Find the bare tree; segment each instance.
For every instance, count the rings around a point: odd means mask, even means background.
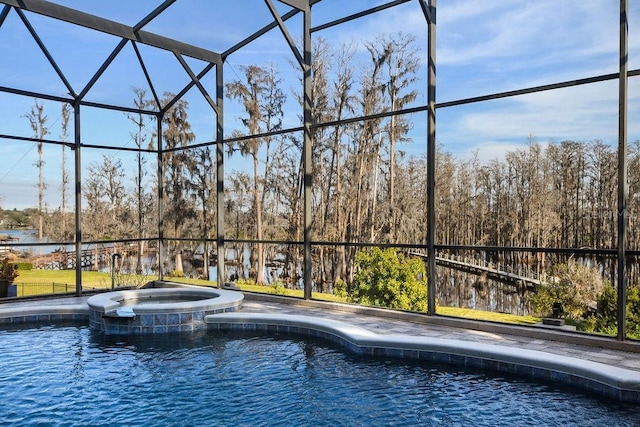
[[[382,119],[377,118],[360,122],[353,128],[352,143],[349,149],[347,164],[353,165],[348,172],[349,178],[352,182],[352,190],[356,193],[351,195],[354,201],[351,213],[352,229],[352,238],[370,241],[376,237],[374,231],[369,232],[375,225],[377,220],[376,201],[377,195],[374,189],[377,184],[377,172],[380,162],[380,154],[382,146]],[[383,61],[373,61],[372,65],[365,68],[361,76],[358,98],[358,102],[362,115],[367,116],[379,112],[384,109],[382,105],[382,93],[381,70],[383,65]],[[373,177],[369,174],[373,172]]]
[[[241,119],[249,134],[254,135],[275,131],[281,128],[283,113],[282,107],[287,97],[278,86],[279,82],[274,68],[263,68],[256,66],[243,67],[245,81],[236,80],[226,85],[228,97],[242,102],[247,116]],[[255,238],[259,241],[263,239],[263,204],[265,195],[264,186],[271,166],[269,160],[272,137],[257,137],[239,141],[229,146],[230,152],[239,151],[242,156],[250,156],[253,162],[253,190],[255,221]],[[255,264],[256,268],[254,276],[256,283],[264,283],[264,264],[265,264],[263,243],[259,242],[255,246]],[[259,160],[262,148],[265,158],[263,179],[260,175]]]
[[[120,160],[112,156],[103,155],[102,162],[91,164],[88,169],[88,176],[84,183],[83,194],[87,203],[84,228],[88,238],[96,240],[107,238],[111,239],[122,237],[123,231],[126,226],[121,219],[126,216],[125,189],[123,181],[125,174]]]
[[[582,230],[578,221],[583,190],[586,163],[585,148],[582,143],[574,141],[562,141],[559,145],[553,144],[548,148],[554,182],[554,189],[558,195],[555,208],[559,213],[561,228],[557,244],[562,247],[580,247],[580,237]]]
[[[192,174],[190,183],[192,192],[200,205],[201,212],[200,217],[202,236],[207,239],[211,239],[211,220],[209,213],[214,210],[215,202],[215,197],[214,184],[216,181],[215,170],[216,172],[215,163],[212,158],[211,151],[209,147],[195,149],[189,157],[189,161],[191,164]],[[203,247],[203,276],[208,279],[209,255],[209,243],[205,240]]]
[[[167,151],[164,155],[165,168],[164,187],[168,201],[165,211],[165,218],[173,224],[174,237],[177,239],[174,246],[174,270],[183,273],[182,244],[179,239],[183,237],[183,233],[188,221],[196,217],[195,208],[190,192],[189,178],[192,172],[187,152],[182,149],[195,140],[195,135],[192,131],[187,115],[188,109],[188,103],[183,100],[179,100],[163,115],[163,140]],[[163,104],[171,100],[176,96],[165,92]]]
[[[229,185],[225,188],[229,195],[225,199],[225,233],[237,239],[244,238],[250,234],[250,229],[254,228],[252,222],[249,218],[253,203],[251,178],[245,172],[233,171],[229,177]],[[244,269],[244,252],[240,246],[234,244],[226,247],[235,252],[234,256],[235,262],[236,275],[240,278],[245,278]]]
[[[66,214],[67,208],[67,192],[70,181],[69,173],[66,167],[66,152],[67,148],[66,144],[62,144],[61,171],[61,183],[60,187],[61,193],[61,205],[60,209],[61,213],[61,234],[64,241],[69,240],[70,236],[67,230]],[[60,138],[63,143],[67,142],[69,133],[68,129],[70,120],[71,106],[67,103],[62,103],[61,110],[61,131]]]
[[[127,117],[135,126],[136,131],[129,134],[135,143],[138,150],[136,154],[137,166],[137,172],[135,178],[137,206],[137,237],[138,241],[137,246],[136,273],[141,275],[142,271],[142,260],[144,249],[144,241],[140,239],[144,238],[144,205],[145,193],[143,185],[143,181],[146,174],[146,162],[141,150],[150,138],[145,129],[151,121],[145,114],[139,112],[137,113],[128,113]],[[134,96],[134,107],[140,111],[152,105],[152,102],[146,98],[146,91],[139,88],[133,88]],[[148,145],[151,146],[153,141],[151,139]]]
[[[629,247],[636,250],[640,247],[640,139],[629,144],[629,229]]]
[[[86,206],[83,216],[83,238],[90,240],[95,240],[99,239],[105,235],[108,224],[108,210],[106,201],[102,198],[104,197],[106,184],[103,179],[101,164],[95,163],[89,166],[87,176],[83,182],[83,194]]]
[[[329,167],[327,181],[328,188],[332,189],[332,194],[327,196],[328,204],[332,205],[333,214],[331,221],[336,227],[336,240],[346,242],[348,232],[349,214],[347,200],[348,191],[344,191],[346,185],[343,164],[345,156],[343,152],[343,140],[349,126],[334,126],[330,141]],[[354,70],[350,64],[356,50],[354,45],[343,44],[336,56],[337,60],[336,74],[333,86],[333,101],[331,105],[335,120],[340,120],[350,112],[354,111],[355,96],[353,92],[354,80]],[[345,246],[339,246],[335,262],[333,284],[350,276],[352,271],[347,261],[347,251]],[[352,260],[354,251],[350,250],[350,257]]]
[[[46,123],[48,118],[44,113],[44,104],[38,102],[38,100],[35,100],[35,105],[31,108],[30,112],[24,116],[28,119],[31,127],[34,133],[34,137],[36,138],[38,159],[35,165],[38,170],[38,234],[39,242],[42,242],[43,236],[43,215],[44,193],[46,189],[46,185],[44,181],[43,172],[43,168],[45,163],[43,159],[43,139],[49,132]]]
[[[612,195],[617,193],[617,152],[600,141],[594,141],[589,144],[587,174],[588,180],[585,191],[588,202],[587,211],[584,215],[587,219],[590,232],[585,238],[590,239],[580,244],[596,248],[616,246],[617,232],[617,201]]]
[[[387,37],[383,36],[378,38],[375,43],[368,44],[367,47],[374,63],[382,63],[385,67],[385,74],[383,78],[382,87],[388,98],[384,111],[394,112],[402,109],[415,100],[418,93],[416,89],[411,89],[417,78],[416,74],[419,67],[418,49],[415,45],[415,36],[398,33]],[[396,146],[399,142],[408,141],[407,134],[411,126],[409,120],[403,116],[391,115],[387,127],[387,136],[389,144],[388,163],[387,191],[389,216],[384,231],[391,241],[396,240],[398,227],[396,197]]]

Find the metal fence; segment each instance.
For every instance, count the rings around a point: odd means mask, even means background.
[[[7,297],[27,297],[51,295],[67,294],[71,295],[75,294],[76,289],[76,285],[72,283],[44,282],[32,283],[20,283],[12,285],[15,288],[9,290]],[[103,288],[89,287],[83,287],[83,291],[93,291]],[[0,299],[2,299],[1,294]]]

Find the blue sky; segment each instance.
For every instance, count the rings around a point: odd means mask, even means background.
[[[438,5],[437,67],[439,102],[610,73],[618,72],[618,2],[601,0],[486,0],[439,0]],[[540,143],[570,139],[587,142],[598,139],[613,145],[617,143],[618,82],[614,81],[438,110],[438,142],[445,150],[463,158],[477,150],[484,162],[526,143],[532,135]],[[221,53],[273,20],[264,0],[179,0],[143,29]],[[120,40],[112,37],[29,13],[25,14],[76,91],[80,91]],[[0,30],[0,85],[64,96],[67,91],[13,10]],[[336,46],[350,42],[361,43],[381,34],[402,32],[415,34],[423,54],[426,44],[426,25],[417,0],[367,17],[316,33]],[[300,111],[291,92],[300,90],[298,70],[288,62],[294,58],[280,31],[275,29],[229,57],[225,67],[226,80],[238,79],[241,65],[276,65],[290,100],[284,126],[298,126]],[[0,202],[3,208],[21,208],[37,205],[36,151],[33,144],[0,140]],[[148,87],[129,43],[85,99],[92,101],[124,105],[132,104],[132,87]],[[83,141],[89,143],[132,146],[131,125],[123,113],[83,108],[82,119]],[[56,0],[57,3],[133,26],[159,4],[161,0]],[[142,45],[138,45],[159,94],[179,91],[190,80],[172,54]],[[34,103],[34,99],[0,93],[0,134],[33,135],[25,116]],[[325,0],[313,7],[313,26],[382,4],[387,1]],[[197,90],[187,93],[190,120],[199,142],[213,140],[215,115]],[[60,147],[44,147],[50,209],[57,206]],[[640,69],[640,2],[632,0],[630,14],[629,69]],[[629,142],[640,138],[640,77],[629,80]],[[414,141],[401,149],[417,155],[425,152],[424,116],[414,115]],[[51,140],[60,138],[60,104],[45,101]],[[229,100],[225,105],[226,134],[239,127],[236,120],[242,111]],[[102,153],[95,150],[83,150],[84,168],[99,160]],[[301,19],[288,20],[288,30],[295,39],[301,34]],[[414,105],[426,103],[425,80],[416,83],[420,95]],[[368,60],[361,46],[353,66],[363,67]],[[186,60],[196,73],[206,65],[198,60]],[[213,73],[203,80],[208,91],[214,94]],[[128,173],[134,156],[121,153]],[[228,165],[227,171],[243,167],[238,157]],[[275,1],[281,14],[290,9]]]

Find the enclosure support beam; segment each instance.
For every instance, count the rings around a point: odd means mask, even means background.
[[[138,32],[146,25],[172,5],[177,0],[166,0],[153,11],[140,21],[132,28],[134,33]]]
[[[197,75],[195,80],[193,79],[179,92],[168,102],[160,108],[162,112],[166,112],[172,107],[195,85],[197,81],[201,81],[211,69],[213,69],[216,65],[222,63],[219,61],[214,63],[210,63]]]
[[[165,50],[178,53],[208,62],[216,63],[221,58],[219,54],[211,51],[152,33],[137,29],[156,16],[156,11],[143,20],[134,27],[129,26],[97,16],[82,12],[78,10],[43,0],[0,0],[0,4],[5,4],[20,9],[77,25],[94,30],[120,37],[126,40],[135,41]],[[158,14],[170,5],[166,2],[157,9]]]
[[[277,10],[273,4],[271,0],[265,0],[266,3],[274,19],[277,23],[282,33],[290,47],[298,63],[303,67],[304,58],[300,55],[299,51],[296,46],[294,41],[287,29],[282,19],[279,15]]]
[[[75,194],[75,261],[76,289],[75,294],[78,298],[82,293],[82,227],[81,223],[82,201],[81,164],[81,137],[80,114],[80,104],[77,102],[73,104],[74,114],[74,172]]]
[[[278,26],[278,22],[274,21],[256,32],[220,54],[223,60],[233,53],[239,50],[266,33]],[[298,14],[301,9],[298,10],[294,9],[281,16],[281,20],[285,21]],[[322,0],[303,0],[309,2],[309,7],[321,1]]]
[[[192,82],[198,89],[201,93],[212,109],[218,114],[217,106],[207,91],[202,84],[199,77],[195,75],[189,66],[181,55],[175,52],[174,53],[175,57],[182,66],[185,71],[189,76],[191,78]]]
[[[164,183],[163,152],[162,148],[163,142],[162,124],[163,118],[163,114],[161,113],[156,115],[156,122],[157,128],[156,132],[157,136],[157,176],[158,188],[157,192],[158,204],[158,253],[157,257],[158,261],[158,279],[163,281],[164,275],[163,267],[165,259],[164,221]]]
[[[216,133],[216,184],[217,234],[216,240],[217,270],[217,288],[223,288],[226,274],[225,257],[224,208],[225,197],[224,192],[224,147],[223,143],[224,135],[224,111],[223,107],[224,99],[224,90],[223,67],[221,62],[216,66],[216,100],[217,104],[216,117],[217,128]]]
[[[306,5],[306,0],[279,0],[280,2],[285,4],[291,7],[295,8],[299,10],[304,11],[307,6]]]
[[[313,171],[312,164],[312,131],[311,127],[312,123],[312,105],[311,44],[311,8],[308,4],[303,13],[303,48],[304,52],[303,57],[303,105],[304,110],[303,114],[304,124],[303,147],[304,189],[304,267],[303,271],[304,281],[304,299],[311,299],[312,295],[312,250],[311,246],[312,234],[312,175]]]
[[[144,75],[148,85],[151,91],[156,104],[157,109],[161,111],[161,104],[158,96],[145,64],[136,42],[132,42],[132,46],[134,49],[135,53]]]
[[[78,99],[82,100],[102,75],[115,59],[122,50],[127,43],[126,39],[122,39],[116,47],[98,70],[77,97]]]
[[[427,280],[428,304],[427,311],[429,315],[434,315],[436,311],[436,283],[435,222],[435,173],[436,163],[435,159],[436,153],[436,0],[430,0],[428,6],[421,0],[421,5],[428,22],[428,33],[427,56],[428,65],[427,76],[428,131],[427,140],[427,234]]]
[[[25,26],[32,36],[63,83],[67,89],[68,93],[75,98],[77,95],[69,82],[64,74],[55,61],[37,33],[27,18],[24,14],[21,9],[16,9],[16,11]]]
[[[628,0],[620,0],[620,17],[619,80],[619,109],[618,148],[618,239],[617,279],[618,309],[617,317],[618,329],[617,338],[621,341],[626,340],[626,307],[627,295],[626,291],[627,283],[626,261],[627,243],[627,205],[628,193],[627,170],[627,121],[628,79],[627,71],[628,65]]]
[[[0,13],[0,27],[1,27],[5,20],[10,10],[11,10],[10,6],[6,5],[5,5]]]
[[[335,26],[379,12],[408,2],[413,0],[394,0],[394,1],[371,8],[358,13],[353,14],[312,28],[311,31],[312,32],[320,31]]]

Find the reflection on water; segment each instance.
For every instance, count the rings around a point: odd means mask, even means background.
[[[148,335],[126,337],[101,335],[85,327],[41,327],[0,330],[0,370],[3,374],[0,391],[4,401],[2,423],[14,426],[50,425],[284,425],[307,426],[360,425],[509,426],[637,426],[640,421],[640,411],[636,405],[618,403],[554,383],[525,380],[519,377],[421,361],[373,358],[345,353],[342,348],[330,342],[283,334],[273,337],[250,334],[228,333],[174,334],[171,338]]]

